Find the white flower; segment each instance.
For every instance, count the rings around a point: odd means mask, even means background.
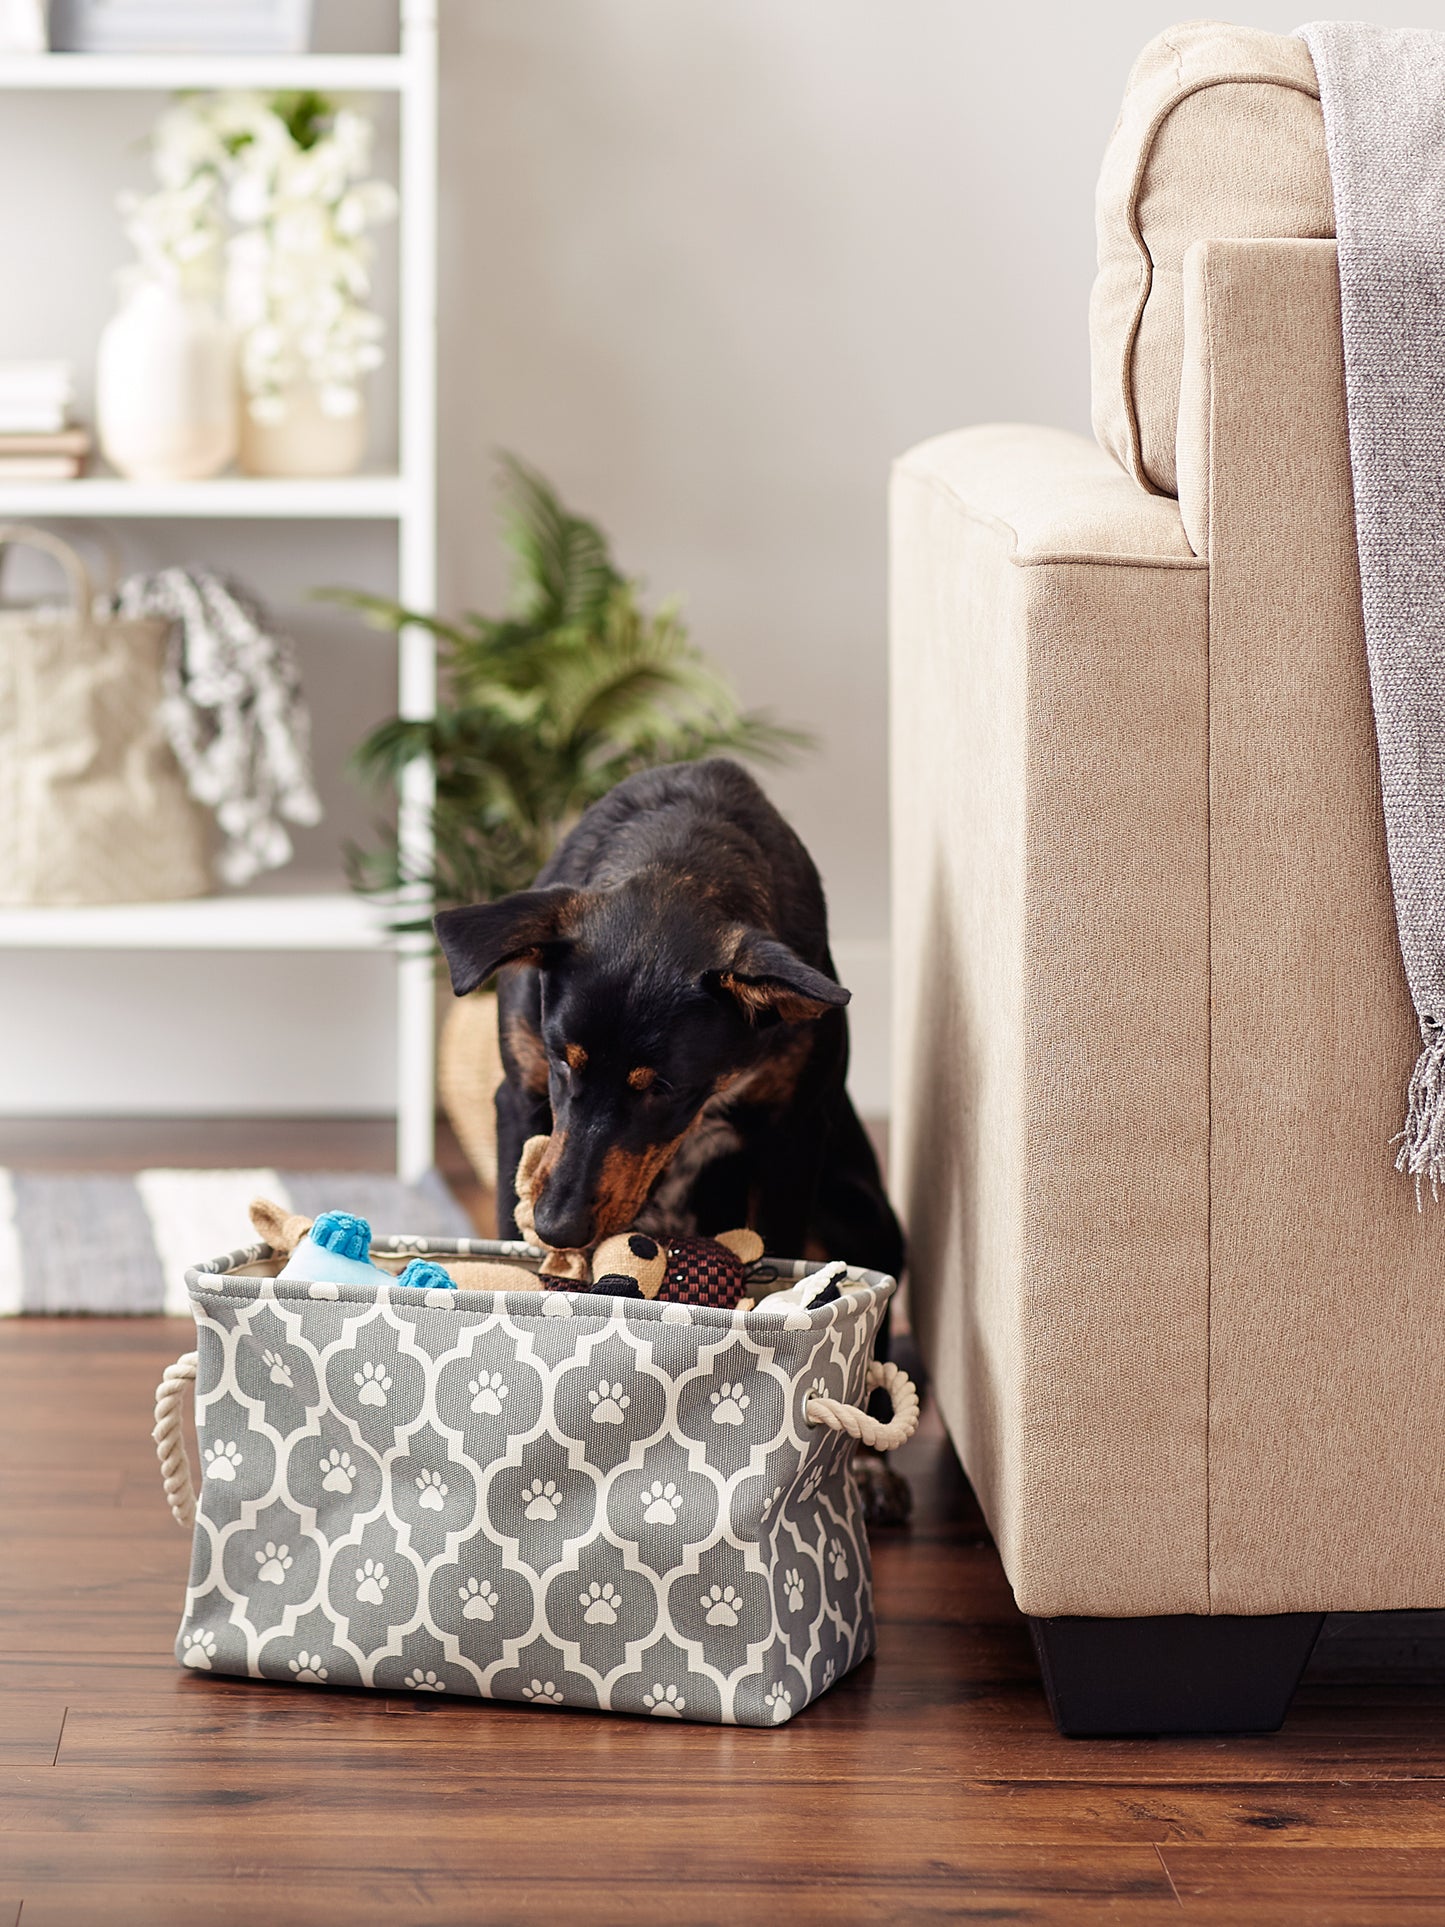
[[[360,380],[381,364],[384,323],[370,310],[371,250],[366,231],[395,216],[398,198],[388,183],[362,179],[371,162],[372,129],[367,117],[348,107],[319,117],[309,148],[299,148],[281,112],[261,93],[237,90],[183,98],[159,116],[152,138],[152,165],[159,187],[152,195],[123,195],[120,210],[144,275],[211,295],[224,290],[226,316],[239,339],[242,382],[255,420],[284,420],[287,390],[301,380],[315,386],[324,413],[353,416],[361,405]]]

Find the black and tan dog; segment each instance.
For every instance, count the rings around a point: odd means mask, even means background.
[[[536,1232],[551,1246],[581,1248],[633,1224],[662,1236],[754,1227],[770,1254],[835,1257],[898,1275],[904,1245],[869,1141],[846,1094],[848,991],[838,984],[828,947],[824,894],[809,853],[751,778],[731,761],[713,760],[636,774],[587,811],[529,890],[493,904],[442,912],[435,923],[457,995],[467,994],[500,970],[499,1011],[505,1079],[497,1097],[500,1235],[515,1235],[512,1177],[528,1137],[552,1137],[533,1198]]]

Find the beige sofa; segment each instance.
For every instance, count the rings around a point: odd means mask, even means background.
[[[1282,1718],[1323,1612],[1445,1606],[1445,1202],[1422,1209],[1391,1159],[1419,1037],[1396,946],[1360,613],[1330,192],[1314,71],[1302,42],[1198,22],[1160,36],[1137,64],[1099,185],[1100,268],[1091,315],[1097,445],[1045,427],[977,427],[925,443],[898,462],[893,485],[892,632],[896,1183],[910,1232],[913,1319],[946,1422],[984,1506],[1020,1606],[1031,1617],[1056,1716],[1070,1732],[1269,1727]]]

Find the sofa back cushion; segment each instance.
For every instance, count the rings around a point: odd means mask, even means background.
[[[1097,195],[1099,265],[1091,302],[1093,421],[1097,439],[1148,489],[1170,495],[1177,493],[1175,447],[1183,357],[1183,260],[1189,245],[1202,239],[1333,238],[1334,214],[1316,75],[1302,40],[1205,20],[1171,28],[1152,41],[1135,64],[1103,165]]]

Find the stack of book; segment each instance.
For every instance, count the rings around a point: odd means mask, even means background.
[[[312,0],[211,0],[199,6],[195,0],[54,0],[51,17],[51,39],[54,50],[100,54],[209,53],[246,54],[291,54],[305,52],[309,43]]]
[[[68,363],[53,361],[0,361],[0,480],[65,480],[82,474],[90,449],[90,435],[70,422],[73,397],[73,371]]]

